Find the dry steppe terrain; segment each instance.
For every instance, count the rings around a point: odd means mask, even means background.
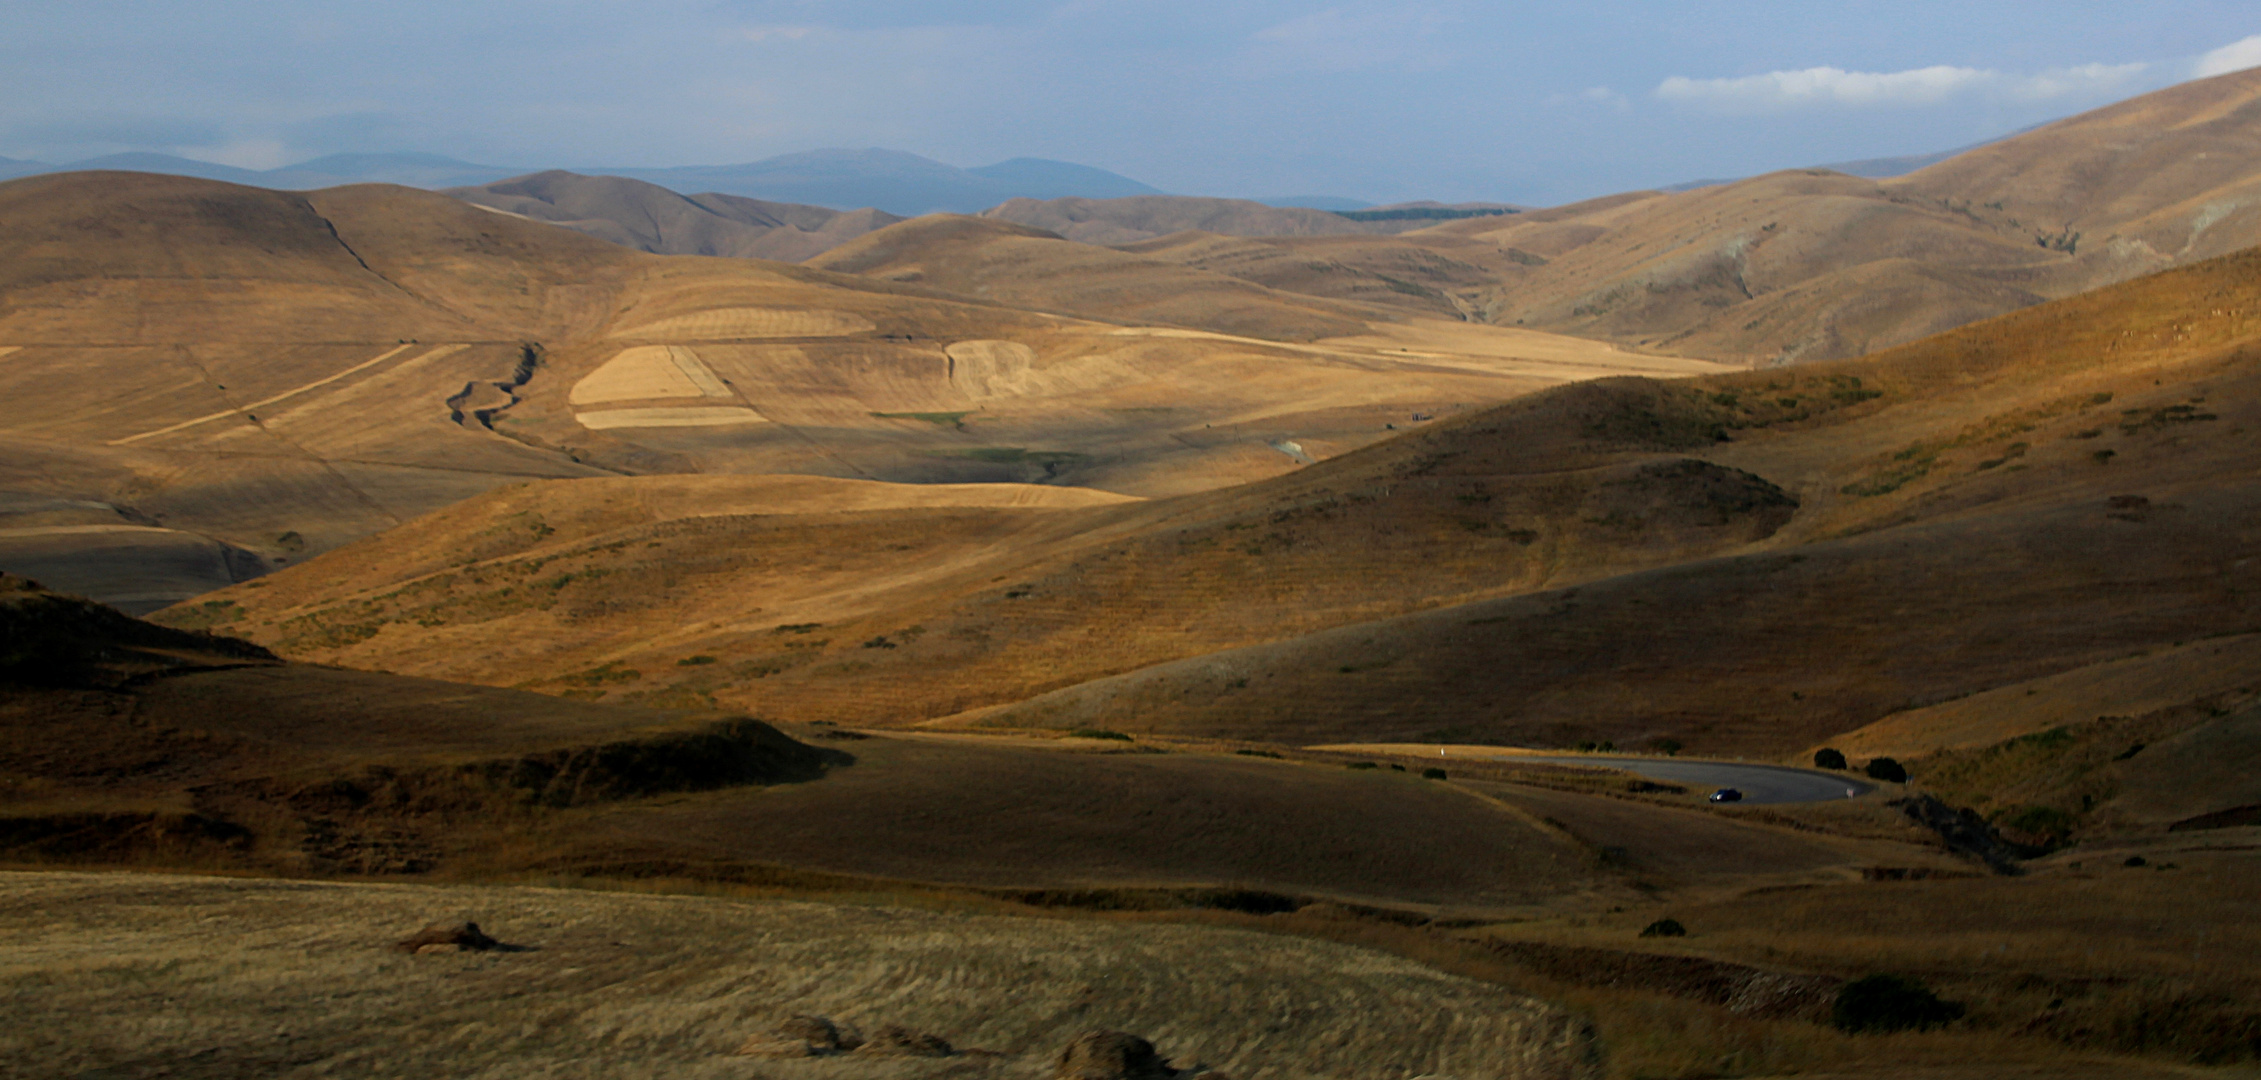
[[[0,1071],[12,1076],[277,1075],[564,1077],[642,1075],[805,1078],[1050,1077],[1055,1054],[1080,1032],[1099,1027],[1141,1033],[1178,1066],[1249,1078],[1389,1078],[1439,1074],[1548,1080],[1589,1075],[1590,1032],[1563,1012],[1491,985],[1369,950],[1245,930],[1027,919],[843,905],[755,903],[535,889],[325,884],[133,875],[0,874],[0,994],[11,1022],[0,1036]],[[736,1053],[796,1014],[818,1014],[871,1035],[890,1025],[940,1036],[961,1053],[941,1058],[864,1052],[835,1059],[765,1060]],[[520,951],[402,955],[385,947],[429,922],[466,918]]]
[[[1317,331],[1359,340],[1318,346],[1284,314],[1317,306],[1219,277],[1262,301],[1241,336],[1038,312],[760,260],[663,258],[430,193],[373,185],[295,195],[180,178],[121,173],[43,176],[0,185],[0,401],[0,560],[59,586],[146,610],[316,554],[484,491],[526,479],[662,473],[807,474],[904,482],[991,481],[1074,483],[1139,495],[1205,489],[1269,475],[1383,437],[1410,417],[1480,406],[1595,371],[1677,372],[1717,368],[1546,335],[1373,325],[1399,316],[1364,309],[1323,312]],[[1185,277],[1183,269],[1150,262],[1148,272]]]
[[[1494,740],[1540,746],[1669,739],[1691,751],[1785,757],[1903,711],[2261,625],[2250,605],[2250,431],[2255,429],[2256,257],[2249,252],[2044,306],[1863,360],[1671,382],[1614,379],[1559,388],[1243,487],[1107,506],[870,508],[853,513],[720,513],[698,516],[679,498],[635,501],[678,481],[570,481],[502,491],[163,618],[247,636],[303,658],[630,701],[749,709],[788,720],[878,725],[1080,727],[1273,741]],[[2255,679],[2223,674],[2202,693],[2250,693]]]
[[[846,211],[712,193],[685,196],[648,182],[619,177],[585,176],[554,170],[471,187],[447,189],[444,193],[481,206],[565,227],[649,253],[741,257],[797,262],[903,218],[873,209]]]
[[[1228,237],[1198,233],[1114,241],[1145,257],[1172,260],[1288,291],[1462,313],[1481,322],[1546,329],[1691,355],[1769,365],[1857,356],[2030,305],[2261,243],[2261,217],[2250,194],[2261,173],[2261,72],[2249,70],[2175,86],[1981,147],[1912,174],[1880,181],[1809,169],[1677,193],[1629,193],[1546,210],[1454,221],[1390,237]],[[1087,209],[1092,228],[1107,216]]]
[[[1121,1027],[1221,1076],[1700,1078],[2237,1076],[2261,1059],[2261,938],[2249,915],[2261,871],[2261,257],[2243,200],[2261,143],[2261,72],[2176,86],[1881,183],[1807,172],[1375,235],[1154,235],[1111,249],[993,216],[857,220],[551,174],[489,186],[483,204],[379,185],[293,195],[132,173],[33,178],[0,193],[0,825],[0,1071],[88,1076],[391,1075],[1041,1076],[1077,1030]],[[1833,1010],[1868,975],[1917,979],[1955,1005],[1912,1030],[1859,1033]],[[1825,802],[1709,801],[1712,784],[1657,780],[1649,755],[1708,770],[1801,767]],[[773,1058],[779,1021],[806,1010],[861,1028],[870,1052]],[[467,919],[521,949],[389,951],[420,925]],[[1191,207],[1056,205],[1079,229]],[[810,264],[655,252],[780,253],[822,243]]]

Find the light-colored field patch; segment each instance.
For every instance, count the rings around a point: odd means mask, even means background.
[[[586,428],[593,430],[628,428],[698,427],[770,423],[767,419],[751,409],[740,406],[619,409],[576,414],[576,419]]]
[[[690,348],[672,345],[628,347],[575,384],[568,397],[571,405],[599,404],[618,401],[675,398],[730,398],[734,394]]]
[[[870,332],[876,325],[860,315],[835,310],[735,307],[711,309],[658,320],[612,333],[613,338],[669,338],[683,340],[708,340],[740,338],[838,336]]]
[[[22,347],[18,346],[0,346],[0,357],[4,357],[20,351]]]
[[[1039,388],[1033,378],[1036,353],[1029,346],[1015,342],[995,340],[970,340],[951,344],[944,350],[950,361],[950,378],[952,383],[964,392],[976,398],[1028,395],[1038,392]]]

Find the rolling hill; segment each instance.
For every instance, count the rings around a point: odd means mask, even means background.
[[[1085,727],[1239,739],[1671,743],[1713,754],[1788,756],[1897,712],[2260,625],[2249,588],[2248,430],[2261,429],[2259,254],[2248,252],[2028,310],[1863,360],[1670,383],[1629,379],[1574,384],[1452,419],[1269,481],[1142,503],[1040,510],[767,516],[686,527],[662,507],[588,516],[601,489],[578,480],[501,493],[222,597],[227,630],[307,658],[477,680],[465,658],[498,649],[524,684],[635,702],[724,703],[775,715],[892,726]],[[2222,674],[2206,693],[2254,685],[2244,674]]]
[[[2249,70],[2176,86],[1960,153],[1920,170],[1879,180],[1820,169],[1789,171],[1675,193],[1635,192],[1541,211],[1441,223],[1388,238],[1236,242],[1196,236],[1140,237],[1129,231],[1105,233],[1104,242],[1135,244],[1139,254],[1230,274],[1274,288],[1340,297],[1374,286],[1357,273],[1395,266],[1404,291],[1482,322],[1538,328],[1722,360],[1771,365],[1864,355],[1995,315],[2261,243],[2248,189],[2261,179],[2261,75]],[[1061,230],[1051,217],[1029,222]]]
[[[1298,207],[1276,207],[1248,200],[1155,195],[1108,198],[1072,197],[1048,199],[1014,198],[980,211],[980,216],[1041,229],[1081,242],[1104,245],[1127,244],[1191,230],[1234,236],[1291,236],[1392,234],[1435,225],[1435,220],[1416,216],[1358,220],[1338,212]],[[1370,209],[1355,213],[1376,214]]]
[[[686,196],[640,180],[549,171],[472,187],[451,188],[442,192],[475,204],[568,228],[649,253],[757,258],[797,263],[902,218],[878,210],[834,211],[823,207],[770,202],[712,193]]]
[[[1597,371],[1701,369],[1569,339],[1501,331],[1442,335],[1392,323],[1384,310],[1335,310],[1219,277],[1216,283],[1302,320],[1300,336],[1343,335],[1339,343],[1293,345],[1140,324],[1129,310],[1107,323],[769,261],[657,256],[433,193],[373,184],[298,195],[177,177],[99,172],[42,176],[0,184],[0,444],[0,564],[141,612],[302,559],[486,490],[528,479],[654,473],[808,474],[910,482],[1032,481],[1097,484],[1134,495],[1197,489],[1270,474],[1386,435],[1393,420],[1494,401]],[[1200,317],[1198,297],[1176,310]]]
[[[1160,194],[1155,188],[1093,166],[1021,157],[967,170],[905,152],[874,148],[812,150],[736,165],[603,169],[604,173],[652,182],[681,192],[708,191],[758,199],[819,205],[840,209],[871,206],[902,217],[931,213],[973,213],[1013,198],[1114,197]]]

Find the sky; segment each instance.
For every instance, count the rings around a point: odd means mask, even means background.
[[[425,151],[485,164],[581,168],[738,163],[811,148],[883,146],[970,167],[1024,155],[1097,165],[1176,193],[1236,196],[1336,195],[1381,202],[1423,198],[1553,204],[1625,190],[1831,162],[1953,149],[2196,77],[2261,65],[2261,7],[2250,0],[1953,0],[1746,2],[1289,2],[1285,0],[1003,0],[917,3],[900,0],[387,0],[0,0],[0,156],[58,162],[144,149],[252,168],[272,168],[335,152]]]

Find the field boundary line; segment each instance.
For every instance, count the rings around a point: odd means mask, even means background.
[[[397,346],[376,357],[326,377],[256,402],[218,412],[147,432],[108,441],[105,445],[116,446],[125,445],[145,439],[172,433],[215,420],[239,414],[287,399],[339,380],[380,363],[414,347],[414,342]],[[445,349],[457,351],[467,346],[437,346],[434,351]]]

